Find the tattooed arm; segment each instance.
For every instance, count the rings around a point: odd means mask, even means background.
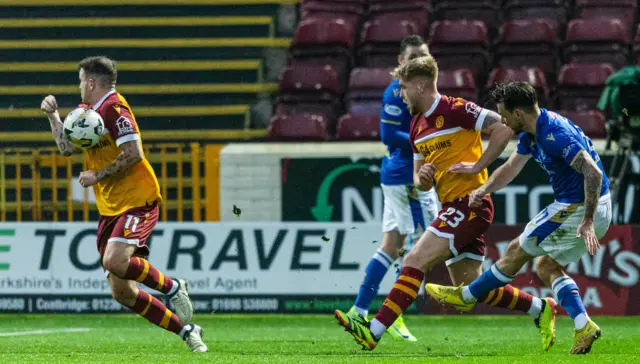
[[[131,140],[120,145],[122,152],[115,160],[112,164],[97,172],[91,171],[82,172],[79,179],[80,183],[85,187],[91,186],[102,180],[123,172],[124,172],[144,159],[144,154],[140,140]]]
[[[502,119],[500,115],[494,111],[486,110],[486,114],[481,122],[481,132],[490,136],[488,147],[476,163],[458,163],[451,167],[449,171],[456,173],[479,173],[497,159],[505,149],[513,135],[513,131],[502,123]]]
[[[587,152],[582,149],[574,158],[570,165],[576,171],[584,175],[584,190],[585,194],[584,209],[584,216],[577,229],[576,236],[584,238],[587,251],[593,256],[601,246],[596,235],[593,219],[598,205],[603,174],[600,170],[595,162]]]
[[[58,110],[57,102],[54,96],[49,95],[41,102],[41,108],[45,113],[49,120],[53,136],[60,152],[64,156],[70,156],[80,150],[76,149],[64,135],[63,126]]]
[[[575,156],[571,166],[574,170],[584,175],[584,191],[585,195],[584,208],[584,220],[593,221],[595,213],[599,200],[602,180],[602,173],[598,166],[588,153],[583,150]]]

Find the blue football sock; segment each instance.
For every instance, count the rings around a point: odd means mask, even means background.
[[[470,284],[469,286],[464,288],[463,295],[465,300],[469,300],[469,294],[475,298],[476,300],[485,297],[493,290],[504,286],[510,283],[515,278],[507,275],[498,268],[497,264],[494,264],[479,277]]]
[[[387,254],[380,249],[378,249],[371,259],[365,270],[365,277],[358,294],[355,303],[356,310],[361,314],[364,315],[368,314],[368,309],[372,301],[377,295],[381,282],[389,267],[393,263],[393,259]]]
[[[579,295],[578,287],[574,280],[567,276],[563,276],[556,279],[552,284],[552,288],[556,299],[567,312],[573,320],[577,329],[581,329],[586,324],[588,317],[583,303]]]

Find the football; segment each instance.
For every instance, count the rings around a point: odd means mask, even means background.
[[[97,145],[105,130],[102,117],[96,112],[89,108],[84,108],[80,107],[75,109],[68,114],[64,121],[63,127],[65,135],[73,145],[81,149],[87,149]]]

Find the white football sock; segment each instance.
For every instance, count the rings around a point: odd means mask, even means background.
[[[354,307],[356,312],[357,312],[361,315],[366,318],[368,315],[368,311],[367,309],[363,309],[359,307],[355,306]]]
[[[533,319],[537,319],[539,317],[542,310],[542,306],[543,304],[541,299],[537,297],[533,297],[531,306],[529,310],[527,312]]]
[[[172,287],[168,293],[166,294],[169,296],[171,296],[176,293],[179,288],[179,282],[176,282],[178,281],[172,279],[173,283]]]
[[[464,301],[468,303],[477,301],[477,298],[473,296],[469,288],[469,286],[464,286],[462,290],[462,297]]]
[[[373,335],[376,339],[380,339],[387,329],[388,328],[381,323],[381,322],[376,319],[373,319],[370,323],[370,329]]]
[[[580,330],[586,326],[589,320],[589,316],[585,313],[580,313],[579,315],[575,317],[574,321],[574,325],[576,330]]]

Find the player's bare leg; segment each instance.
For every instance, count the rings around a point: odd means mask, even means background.
[[[207,351],[207,346],[203,343],[202,338],[203,333],[201,328],[197,325],[189,324],[184,326],[179,320],[161,301],[136,287],[136,281],[122,279],[117,277],[113,274],[109,274],[108,279],[112,289],[112,294],[114,299],[154,324],[168,331],[170,331],[180,336],[187,344],[192,352],[203,352]]]
[[[432,269],[435,265],[444,261],[452,256],[448,239],[439,237],[430,231],[426,231],[404,259],[404,266],[399,277],[380,310],[371,322],[364,322],[352,319],[340,311],[336,311],[336,318],[339,322],[356,340],[364,349],[373,350],[388,327],[392,325],[396,320],[416,299],[426,271]]]
[[[193,316],[193,307],[187,293],[187,281],[179,279],[175,280],[165,275],[154,267],[144,258],[133,256],[137,247],[134,245],[113,241],[106,246],[103,258],[103,265],[105,269],[119,278],[131,280],[139,282],[150,288],[165,294],[169,297],[178,317],[183,324],[189,324]]]
[[[536,267],[537,274],[546,285],[552,287],[555,296],[558,301],[574,320],[575,331],[574,344],[571,350],[571,354],[586,354],[590,352],[592,345],[601,335],[601,330],[589,317],[579,295],[578,288],[575,282],[564,272],[563,267],[559,264],[551,257],[547,256],[539,257]]]

